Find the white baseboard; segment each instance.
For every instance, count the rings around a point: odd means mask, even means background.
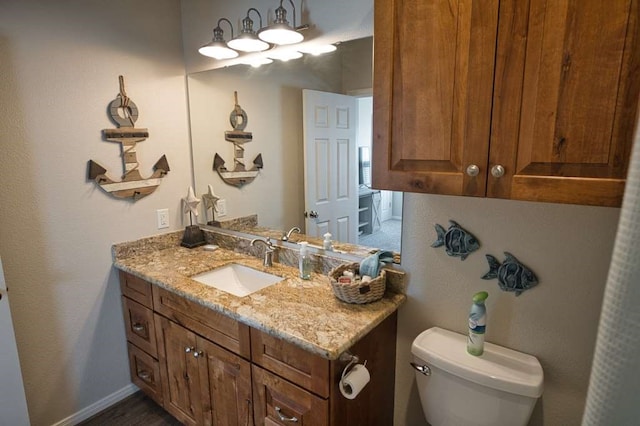
[[[51,426],[73,426],[85,420],[136,392],[140,389],[132,383],[130,384],[83,409],[60,421]]]

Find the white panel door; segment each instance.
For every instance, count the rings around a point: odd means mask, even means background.
[[[0,426],[26,426],[30,425],[23,384],[9,305],[8,293],[3,271],[1,258],[0,261]]]
[[[303,119],[305,178],[305,234],[320,237],[327,232],[331,232],[333,240],[357,244],[358,198],[356,143],[356,98],[349,96],[311,90],[303,90]]]

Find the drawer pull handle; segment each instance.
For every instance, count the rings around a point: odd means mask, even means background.
[[[138,377],[146,382],[150,382],[151,376],[149,373],[149,372],[143,370],[138,372]]]
[[[142,324],[138,323],[134,323],[132,327],[134,331],[139,332],[141,332],[145,330],[145,326]]]
[[[278,414],[279,418],[282,422],[298,422],[298,418],[294,416],[295,417],[290,417],[284,416],[281,412],[281,408],[277,406],[275,408],[276,413]]]

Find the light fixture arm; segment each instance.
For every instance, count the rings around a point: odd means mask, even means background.
[[[245,19],[249,19],[250,20],[249,14],[252,10],[253,11],[258,15],[259,19],[259,28],[260,30],[263,26],[262,18],[260,12],[256,9],[252,7],[248,9],[247,14]]]
[[[222,38],[223,30],[221,29],[220,24],[222,21],[227,22],[230,27],[231,31],[231,39],[235,38],[234,37],[233,27],[231,22],[226,18],[223,17],[218,20],[216,28],[214,30],[214,38],[216,34],[216,32],[219,32],[220,37]]]
[[[291,4],[293,11],[293,28],[295,29],[297,28],[296,21],[296,9],[293,0],[289,0],[290,5]],[[280,8],[282,8],[283,0],[280,0]]]

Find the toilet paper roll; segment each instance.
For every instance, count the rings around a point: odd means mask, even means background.
[[[364,365],[360,364],[356,364],[342,380],[340,381],[339,386],[340,391],[343,396],[348,399],[354,399],[370,381],[370,373]]]

